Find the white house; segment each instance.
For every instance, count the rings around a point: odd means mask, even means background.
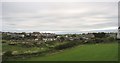
[[[120,27],[118,28],[117,39],[120,39]]]

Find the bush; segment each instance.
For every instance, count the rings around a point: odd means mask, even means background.
[[[103,42],[103,39],[99,38],[96,38],[95,41],[97,43]]]
[[[113,41],[116,40],[112,37],[108,37],[107,40],[109,41]]]
[[[79,45],[80,43],[81,42],[74,41],[70,41],[70,42],[60,45],[56,46],[55,49],[60,50],[72,47],[76,45]]]
[[[104,39],[100,38],[93,38],[91,39],[85,40],[84,43],[92,44],[93,43],[100,43],[104,41]]]
[[[6,41],[2,41],[2,43],[6,43]]]
[[[12,51],[8,51],[6,52],[5,52],[3,56],[8,56],[6,57],[12,56]]]

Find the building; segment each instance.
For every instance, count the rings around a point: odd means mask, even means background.
[[[118,27],[117,39],[120,39],[120,27]]]
[[[113,38],[116,39],[117,38],[117,34],[115,33],[108,33],[108,36]]]
[[[87,34],[83,34],[80,36],[84,39],[94,38],[95,37],[93,33],[89,33]]]

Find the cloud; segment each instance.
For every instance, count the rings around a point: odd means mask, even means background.
[[[30,3],[3,3],[3,31],[18,31],[16,32],[23,31],[28,31],[26,32],[33,31],[41,31],[61,33],[72,33],[85,32],[89,30],[90,31],[97,31],[101,32],[101,30],[113,30],[114,27],[114,31],[117,30],[116,28],[118,24],[117,13],[117,3],[87,3],[89,2],[85,3],[61,3],[63,2],[59,3],[55,2],[39,3],[32,2]]]

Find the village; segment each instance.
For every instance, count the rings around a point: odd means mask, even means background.
[[[27,56],[25,55],[30,56],[32,56],[30,57],[37,55],[45,54],[45,53],[47,54],[52,51],[56,51],[63,50],[67,48],[69,48],[83,44],[90,44],[103,43],[107,43],[116,41],[117,37],[117,33],[106,33],[102,32],[96,33],[90,33],[74,34],[62,34],[48,33],[32,32],[31,33],[23,32],[19,33],[15,32],[0,32],[0,33],[2,37],[2,51],[1,55],[3,56],[3,60],[10,59],[11,57],[16,58],[20,57],[24,58]]]
[[[93,33],[88,33],[84,34],[86,33],[80,34],[61,34],[49,33],[45,33],[35,32],[29,33],[23,32],[19,33],[13,32],[1,32],[2,36],[2,37],[3,40],[7,40],[14,41],[10,44],[15,44],[17,40],[18,41],[23,41],[21,43],[27,42],[25,43],[29,42],[33,42],[31,41],[36,42],[43,42],[52,41],[56,41],[56,40],[61,42],[63,40],[71,40],[69,41],[78,40],[86,40],[90,39],[95,38],[95,34]],[[117,38],[117,34],[115,33],[106,33],[102,32],[104,33],[106,37],[111,37],[115,39]]]
[[[105,32],[99,33],[90,33],[84,34],[86,33],[80,34],[62,34],[48,33],[43,33],[37,32],[29,33],[21,32],[23,33],[18,33],[14,32],[16,33],[10,32],[2,32],[2,43],[6,43],[7,41],[8,45],[26,44],[26,45],[30,44],[28,45],[39,44],[37,45],[44,43],[49,42],[49,43],[54,41],[54,42],[58,41],[56,42],[72,41],[76,41],[74,40],[81,41],[84,43],[90,42],[90,41],[94,42],[98,42],[101,41],[102,43],[102,39],[100,38],[105,38],[103,36],[110,38],[109,39],[113,38],[111,39],[117,39],[117,34],[115,33],[103,33]],[[98,38],[96,37],[98,34]]]

